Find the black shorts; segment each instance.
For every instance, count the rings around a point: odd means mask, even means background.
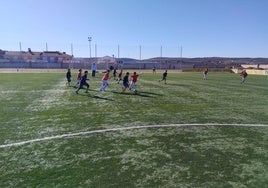
[[[85,83],[80,83],[80,89],[84,88],[82,87],[85,86],[86,86],[88,89],[89,85],[86,81]]]

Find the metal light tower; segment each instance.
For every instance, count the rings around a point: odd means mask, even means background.
[[[116,58],[120,58],[120,46],[118,44],[118,57]]]
[[[22,51],[21,42],[19,42],[20,53]]]
[[[182,56],[183,48],[182,45],[180,51],[180,57],[182,61]]]
[[[180,52],[180,67],[182,67],[182,53],[183,47],[181,45]]]
[[[142,47],[140,44],[139,48],[140,46],[140,61],[141,59]]]
[[[97,58],[97,44],[95,44],[95,58]]]
[[[88,37],[89,45],[89,49],[90,57],[91,59],[91,45],[92,37]]]
[[[71,53],[73,57],[73,44],[71,42]]]

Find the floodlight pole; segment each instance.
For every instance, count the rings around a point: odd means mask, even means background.
[[[20,52],[22,51],[21,42],[19,42]]]
[[[71,53],[73,57],[73,43],[71,43]]]
[[[181,45],[180,52],[180,65],[182,68],[182,51],[183,49]]]
[[[95,44],[95,58],[97,58],[97,44]]]
[[[92,37],[88,37],[89,45],[89,49],[90,59],[91,57],[91,45]]]
[[[182,49],[183,51],[182,45],[180,51],[180,57],[182,61]]]
[[[120,46],[118,44],[118,59],[120,56]]]
[[[140,61],[141,59],[141,54],[142,46],[140,44]]]

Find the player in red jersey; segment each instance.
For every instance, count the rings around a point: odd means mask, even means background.
[[[123,70],[121,69],[118,75],[117,80],[118,85],[119,83],[122,79]]]
[[[208,69],[207,67],[203,73],[203,80],[206,80],[207,79]]]
[[[102,86],[100,87],[100,91],[105,91],[106,87],[110,84],[108,82],[110,70],[108,68],[108,70],[103,73],[105,73],[102,78]]]
[[[243,70],[240,75],[241,75],[242,78],[241,83],[241,84],[244,83],[248,74],[247,74],[246,70]]]
[[[79,69],[77,76],[77,80],[74,86],[76,89],[80,84],[80,83],[82,76],[82,69]]]
[[[137,74],[135,71],[132,76],[131,74],[131,80],[129,89],[131,90],[132,89],[136,86],[136,83],[139,75],[140,75],[143,73]],[[134,90],[135,92],[135,89]]]

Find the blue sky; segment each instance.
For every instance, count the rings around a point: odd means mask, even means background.
[[[122,57],[142,58],[157,57],[161,56],[161,45],[163,57],[179,57],[182,45],[182,57],[206,57],[210,56],[231,57],[268,57],[268,0],[262,0],[45,0],[0,0],[0,16],[1,20],[0,35],[0,49],[7,50],[19,50],[20,41],[23,50],[30,48],[34,51],[46,50],[46,42],[49,50],[64,51],[77,57],[89,57],[89,47],[88,36],[92,37],[91,46],[92,57],[110,55]]]

